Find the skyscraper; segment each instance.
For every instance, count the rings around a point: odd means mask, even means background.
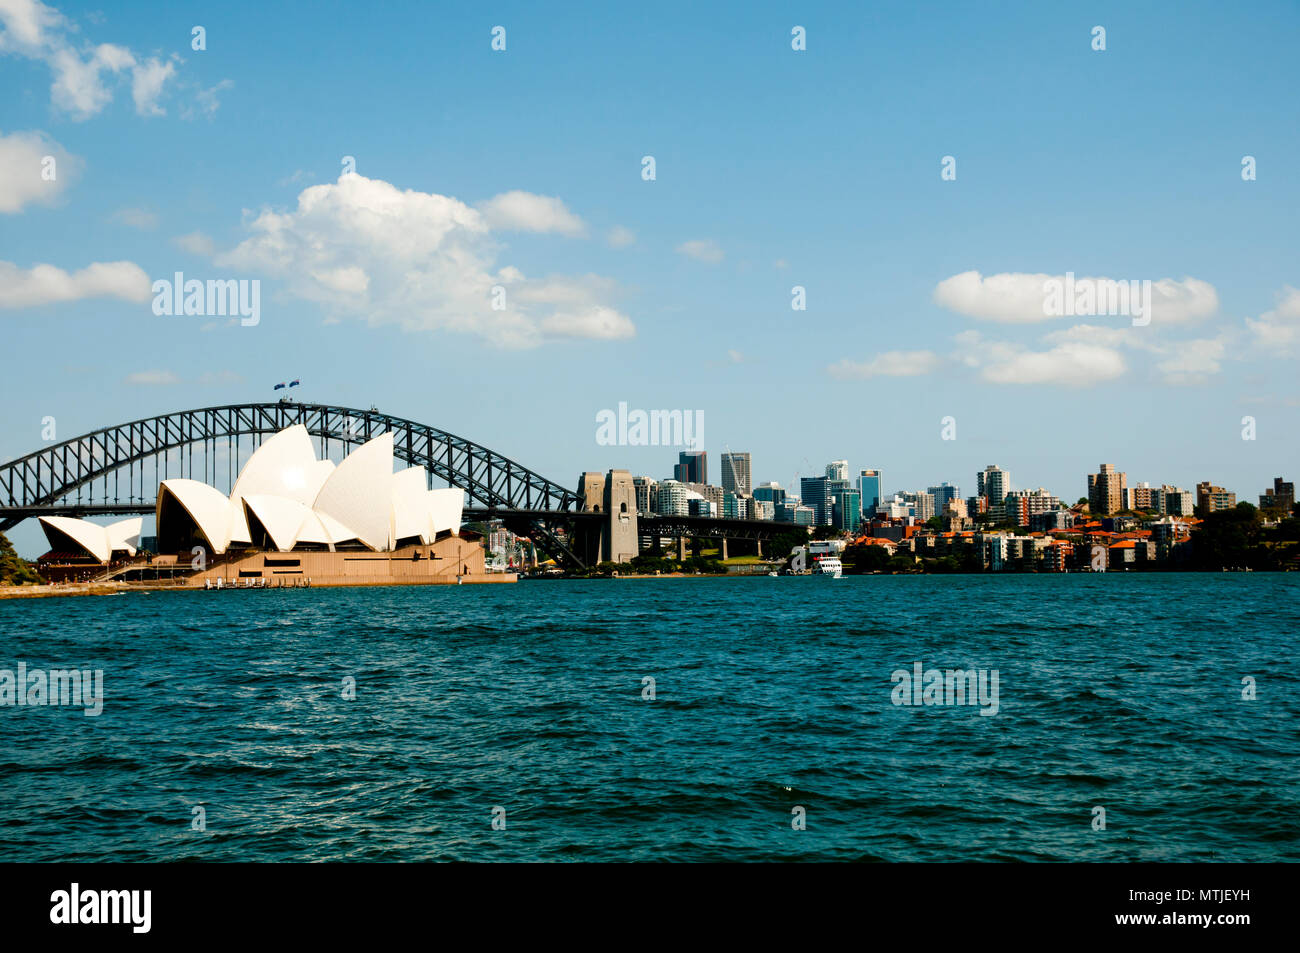
[[[960,499],[960,488],[943,481],[940,485],[928,487],[927,492],[934,496],[934,506],[936,514],[941,514],[949,500]]]
[[[1010,487],[1009,472],[994,465],[990,465],[982,471],[977,472],[977,495],[986,499],[987,505],[991,507],[1002,504]]]
[[[748,495],[751,490],[751,460],[749,452],[724,452],[721,457],[722,478],[722,487],[738,495]]]
[[[872,516],[881,499],[882,492],[881,485],[882,476],[881,471],[872,469],[861,469],[858,484],[863,512]]]
[[[846,460],[833,461],[827,465],[825,473],[827,479],[838,481],[848,481],[849,477],[849,471],[847,459]]]
[[[1101,464],[1097,474],[1088,474],[1087,479],[1088,493],[1090,512],[1094,515],[1105,515],[1117,512],[1123,509],[1126,501],[1126,474],[1117,471],[1113,464]]]
[[[832,521],[837,528],[851,532],[856,533],[861,522],[861,498],[858,490],[846,487],[835,490],[832,506]]]
[[[674,479],[684,483],[690,483],[707,484],[707,453],[703,451],[681,451],[679,455],[679,462],[674,469]]]
[[[800,494],[802,504],[811,508],[815,514],[815,525],[827,525],[831,523],[832,511],[831,481],[824,477],[802,477],[800,481]]]

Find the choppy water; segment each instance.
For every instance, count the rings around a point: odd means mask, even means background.
[[[73,708],[0,707],[0,860],[1046,860],[1299,860],[1298,575],[1110,575],[708,579],[542,582],[497,586],[155,594],[0,602],[0,665],[104,668],[104,713],[92,719]],[[931,666],[999,670],[999,713],[987,718],[975,707],[901,707],[891,703],[892,671]],[[1256,678],[1258,700],[1242,700],[1242,677]],[[204,807],[207,831],[192,831],[193,807]],[[1094,806],[1106,808],[1106,831],[1092,830]],[[492,808],[505,808],[506,830],[492,830]],[[793,808],[806,809],[806,830],[792,830]],[[655,678],[655,700],[643,700],[643,676]],[[341,697],[347,676],[357,679],[355,700]]]

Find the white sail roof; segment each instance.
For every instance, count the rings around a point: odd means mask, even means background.
[[[384,551],[391,548],[392,491],[393,479],[393,434],[389,432],[372,439],[348,455],[327,478],[314,502],[313,510],[330,516],[355,532],[357,539],[373,550]]]
[[[244,496],[242,504],[253,517],[262,524],[278,551],[289,552],[299,540],[301,529],[313,515],[309,507],[294,499],[266,494]]]
[[[58,534],[68,537],[86,552],[101,562],[107,562],[111,555],[110,541],[105,527],[76,518],[52,516],[39,516],[38,520],[52,549],[61,545]]]
[[[427,493],[428,479],[426,469],[417,466],[398,471],[393,477],[392,506],[393,519],[391,535],[394,542],[411,537],[418,537],[424,545],[432,542],[435,534]]]
[[[427,490],[429,509],[434,527],[435,533],[448,530],[455,534],[460,531],[465,499],[464,491],[458,488]]]
[[[110,551],[126,550],[130,556],[134,556],[138,550],[143,521],[143,517],[134,517],[108,524],[104,529],[107,535]]]
[[[225,553],[231,541],[232,509],[229,499],[218,490],[202,482],[188,479],[168,479],[161,483],[159,493],[159,513],[164,496],[169,494],[185,509],[216,554]]]
[[[309,507],[323,482],[310,436],[304,424],[296,424],[276,433],[261,444],[244,465],[231,491],[232,513],[231,540],[249,542],[245,515],[239,500],[251,495],[266,495],[294,500]]]

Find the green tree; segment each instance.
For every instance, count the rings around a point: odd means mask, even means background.
[[[0,532],[0,585],[15,585],[38,584],[43,581],[30,564],[18,556],[11,543],[4,534]]]

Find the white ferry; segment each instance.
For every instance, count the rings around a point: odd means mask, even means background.
[[[842,565],[841,561],[838,557],[830,556],[823,556],[816,559],[813,570],[814,574],[830,575],[833,579],[842,577]]]

